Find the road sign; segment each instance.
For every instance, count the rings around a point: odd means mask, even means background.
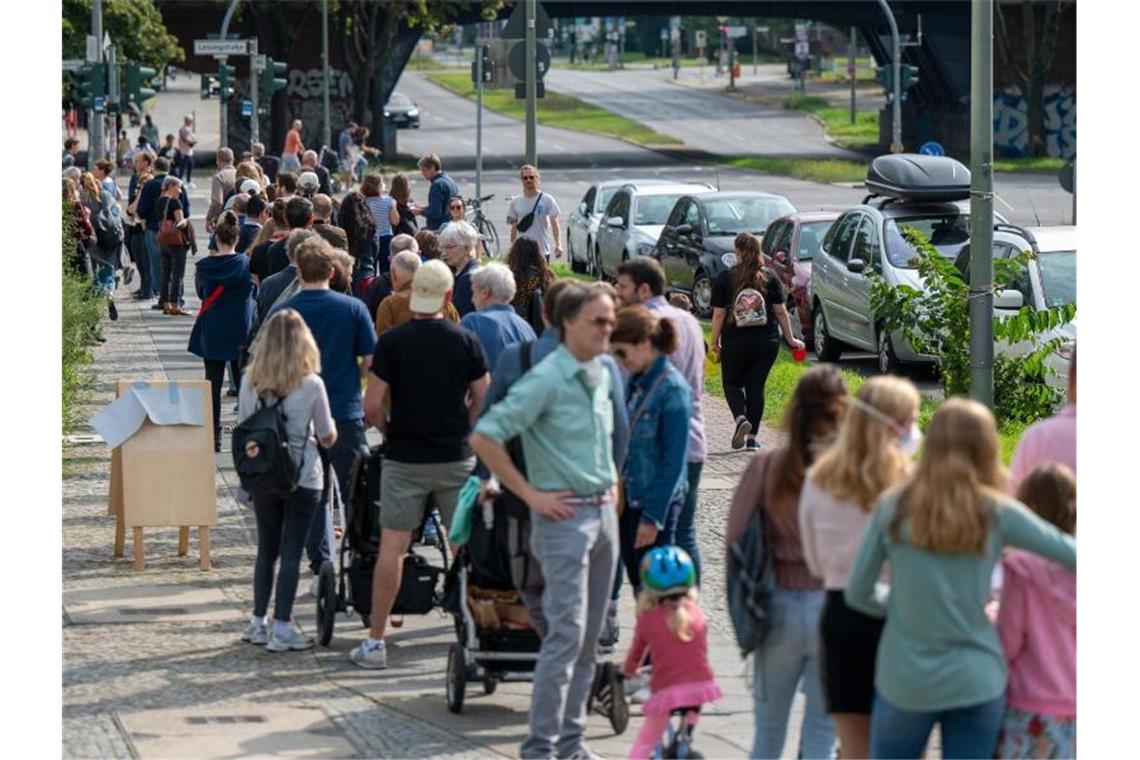
[[[939,156],[945,156],[944,148],[937,141],[928,141],[919,148],[919,153],[924,155]]]
[[[253,105],[251,101],[246,100],[241,102],[241,115],[244,117],[251,117],[253,112]]]
[[[93,101],[93,109],[98,112],[101,112],[105,110],[105,96],[96,96]]]
[[[195,39],[194,44],[194,54],[199,56],[214,55],[246,55],[248,51],[248,40],[229,40]]]
[[[748,35],[748,30],[746,26],[726,26],[728,38],[742,38]]]
[[[86,36],[86,42],[85,57],[87,62],[97,62],[99,59],[99,41],[97,37],[90,34]]]
[[[506,24],[501,31],[499,36],[504,39],[524,39],[526,35],[526,19],[525,2],[516,2],[513,11]],[[550,18],[540,2],[537,2],[535,12],[535,34],[537,38],[546,38],[553,29]]]
[[[75,71],[81,69],[86,61],[79,59],[62,59],[62,71]]]
[[[266,67],[267,56],[264,54],[257,54],[254,59],[254,64],[255,70],[259,72],[264,70]]]
[[[705,30],[695,30],[695,46],[699,49],[704,49],[707,45],[707,35]]]
[[[526,57],[525,42],[516,42],[510,49],[508,55],[508,69],[518,79],[525,79],[526,73]],[[551,66],[551,55],[549,50],[544,44],[536,44],[536,59],[537,77],[540,81]]]

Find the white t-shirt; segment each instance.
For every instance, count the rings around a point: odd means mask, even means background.
[[[535,240],[544,254],[548,257],[553,254],[556,242],[553,237],[549,220],[558,218],[560,209],[554,197],[542,191],[541,197],[528,198],[524,195],[515,196],[509,206],[506,220],[509,225],[515,224],[533,210],[535,215],[532,225],[525,231],[519,230],[519,235],[529,237]]]

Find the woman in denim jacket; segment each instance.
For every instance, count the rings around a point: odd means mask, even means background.
[[[686,380],[668,361],[667,355],[675,350],[677,343],[676,328],[668,318],[659,319],[643,305],[625,307],[618,312],[614,331],[611,337],[611,352],[631,376],[627,391],[627,404],[630,420],[630,444],[622,476],[624,504],[619,523],[622,560],[635,591],[640,588],[640,561],[652,547],[673,544],[677,518],[686,493],[686,458],[689,424],[692,413],[691,391]]]

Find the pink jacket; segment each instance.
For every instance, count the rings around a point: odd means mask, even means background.
[[[1009,667],[1008,706],[1027,712],[1056,716],[1076,716],[1076,575],[1049,560],[1018,550],[1012,550],[1002,561],[1004,577],[997,627]]]

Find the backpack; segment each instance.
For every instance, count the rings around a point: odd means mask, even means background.
[[[725,579],[728,612],[742,657],[746,657],[762,644],[771,625],[770,602],[775,585],[775,579],[769,533],[770,529],[765,519],[765,494],[769,484],[772,456],[768,455],[764,463],[764,475],[757,503],[743,533],[732,542],[727,553]]]
[[[522,499],[504,487],[495,498],[494,504],[496,511],[502,511],[509,516],[521,521],[530,522],[530,508]],[[506,442],[505,447],[513,463],[519,471],[525,474],[526,470],[521,440],[518,436]],[[533,348],[535,341],[530,341],[520,345],[520,378],[528,372],[532,365]]]
[[[121,219],[113,214],[108,204],[104,203],[100,207],[97,212],[91,215],[91,223],[94,230],[97,243],[100,248],[106,250],[121,245],[125,239],[125,233]]]
[[[734,299],[732,315],[734,324],[738,327],[744,327],[765,326],[768,322],[765,297],[758,289],[748,287],[741,290]]]
[[[287,432],[285,427],[286,417],[280,407],[281,399],[270,407],[260,397],[257,410],[233,429],[232,438],[232,452],[234,465],[243,489],[253,497],[283,497],[295,491],[300,478],[300,469],[291,456]]]

